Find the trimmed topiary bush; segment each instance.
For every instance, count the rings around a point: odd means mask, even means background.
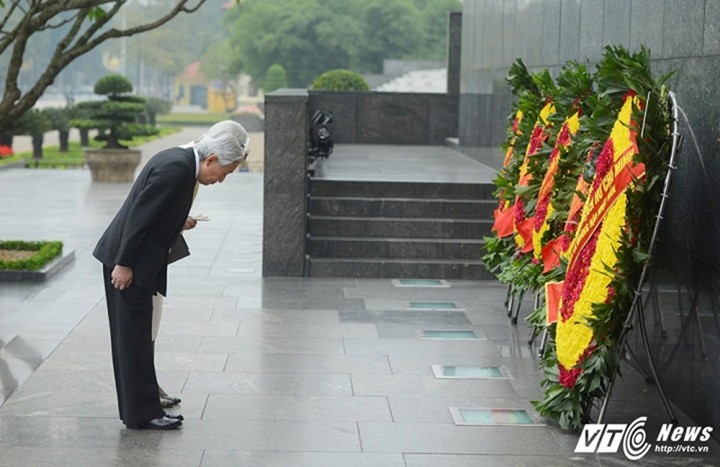
[[[336,69],[323,72],[312,84],[312,89],[317,90],[348,91],[365,91],[369,90],[369,86],[361,75],[353,71],[342,69]]]
[[[112,74],[104,77],[97,81],[94,88],[95,93],[107,97],[106,101],[98,101],[82,102],[78,104],[78,108],[89,110],[91,126],[98,129],[97,140],[106,142],[105,149],[122,149],[127,148],[119,142],[122,140],[129,141],[135,136],[144,136],[156,134],[157,130],[150,125],[142,125],[138,123],[139,118],[145,114],[146,99],[142,97],[128,94],[132,91],[132,83],[122,75]]]
[[[264,82],[264,91],[266,94],[278,89],[288,87],[286,70],[282,65],[274,64],[269,66],[267,70]]]

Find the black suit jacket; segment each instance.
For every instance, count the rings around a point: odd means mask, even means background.
[[[196,164],[193,149],[175,147],[160,152],[149,160],[134,183],[128,197],[99,241],[92,255],[112,269],[116,264],[133,268],[133,283],[150,294],[161,293],[166,295],[168,251],[180,234],[191,207],[196,179]]]

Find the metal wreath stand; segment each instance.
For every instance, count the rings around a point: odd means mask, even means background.
[[[672,423],[677,423],[677,419],[661,384],[650,348],[644,314],[644,306],[642,298],[642,288],[647,276],[652,258],[652,256],[644,263],[638,284],[635,290],[632,304],[623,325],[619,340],[618,352],[621,356],[628,343],[628,337],[633,328],[633,322],[637,314],[638,326],[643,344],[652,378],[648,378],[648,382],[653,382],[657,389]],[[672,140],[671,151],[660,204],[647,253],[651,256],[656,246],[659,230],[663,215],[673,172],[676,168],[675,159],[682,145],[682,136],[678,130],[679,112],[676,97],[673,92],[668,92],[671,105],[672,123]],[[613,369],[608,386],[599,411],[597,423],[602,423],[605,416],[616,378],[619,372],[619,361],[617,366]],[[641,137],[644,130],[644,117],[641,132]]]

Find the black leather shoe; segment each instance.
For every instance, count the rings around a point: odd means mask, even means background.
[[[178,420],[183,422],[184,418],[181,414],[175,414],[167,413],[166,411],[165,416],[167,418]]]
[[[138,425],[142,429],[161,430],[170,430],[178,428],[183,424],[180,420],[163,416]]]

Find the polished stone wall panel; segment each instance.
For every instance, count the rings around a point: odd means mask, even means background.
[[[656,0],[632,0],[631,4],[630,25],[630,50],[639,50],[641,45],[643,45],[651,50],[653,58],[661,58],[663,49],[662,45],[663,31],[664,2]]]
[[[333,140],[337,143],[350,144],[396,144],[443,145],[446,138],[458,136],[458,95],[431,93],[336,92],[323,91],[309,91],[309,117],[317,109],[329,110],[333,116],[331,127]]]
[[[489,1],[485,5],[485,9],[483,25],[483,63],[490,67],[498,67],[502,65],[502,46],[503,8],[502,3]]]
[[[516,29],[515,25],[517,12],[517,7],[515,1],[503,2],[502,37],[501,48],[502,46],[501,61],[503,67],[507,67],[511,66],[518,54],[516,51]]]
[[[428,95],[428,101],[429,111],[428,132],[426,136],[427,144],[436,144],[443,145],[446,138],[458,136],[458,118],[459,96],[436,94],[438,95]]]
[[[704,14],[704,6],[707,0],[665,0],[664,9],[663,42],[663,49],[662,58],[669,58],[695,56],[702,56],[704,36],[703,32]]]
[[[462,13],[458,12],[452,12],[448,14],[447,32],[448,36],[447,76],[447,93],[453,95],[458,95],[460,91],[461,59],[462,25]]]
[[[570,60],[577,60],[579,53],[580,23],[580,0],[562,0],[561,7],[560,38],[560,44],[559,57],[562,62]]]
[[[720,2],[705,2],[704,27],[703,55],[720,54]]]
[[[580,59],[583,60],[598,61],[602,55],[603,47],[603,22],[604,0],[583,0],[581,4],[580,25],[580,41],[579,45],[580,53]]]
[[[561,14],[561,0],[544,0],[542,15],[542,63],[553,64],[558,63],[560,59],[560,36]]]
[[[289,90],[280,90],[266,96],[265,109],[264,185],[263,228],[263,276],[277,276],[290,277],[303,275],[305,248],[305,242],[306,160],[308,98],[307,91]]]
[[[533,1],[527,3],[525,8],[523,9],[525,17],[527,32],[527,52],[525,58],[525,64],[529,67],[535,67],[540,66],[543,62],[542,56],[543,54],[543,43],[542,41],[544,32],[543,23],[543,1]]]
[[[462,93],[468,86],[466,79],[467,74],[471,72],[474,66],[474,50],[478,42],[477,37],[478,29],[474,27],[476,4],[475,2],[470,2],[463,5],[462,20],[461,48],[460,55],[461,60],[460,63],[461,68],[460,83],[460,92]]]
[[[427,123],[429,108],[427,101],[421,101],[410,95],[393,94],[391,95],[377,94],[371,98],[363,96],[358,98],[357,119],[359,126],[357,130],[357,142],[361,144],[410,144],[425,139],[428,130]],[[389,138],[388,129],[392,129],[392,138]]]
[[[630,37],[631,3],[626,0],[604,0],[603,40],[603,44],[612,45],[621,45],[625,47],[629,47]]]
[[[528,45],[531,37],[528,31],[530,20],[528,13],[528,6],[532,0],[519,0],[515,1],[516,7],[515,28],[514,32],[515,40],[515,51],[516,55],[512,58],[521,57],[524,61],[528,60]]]

